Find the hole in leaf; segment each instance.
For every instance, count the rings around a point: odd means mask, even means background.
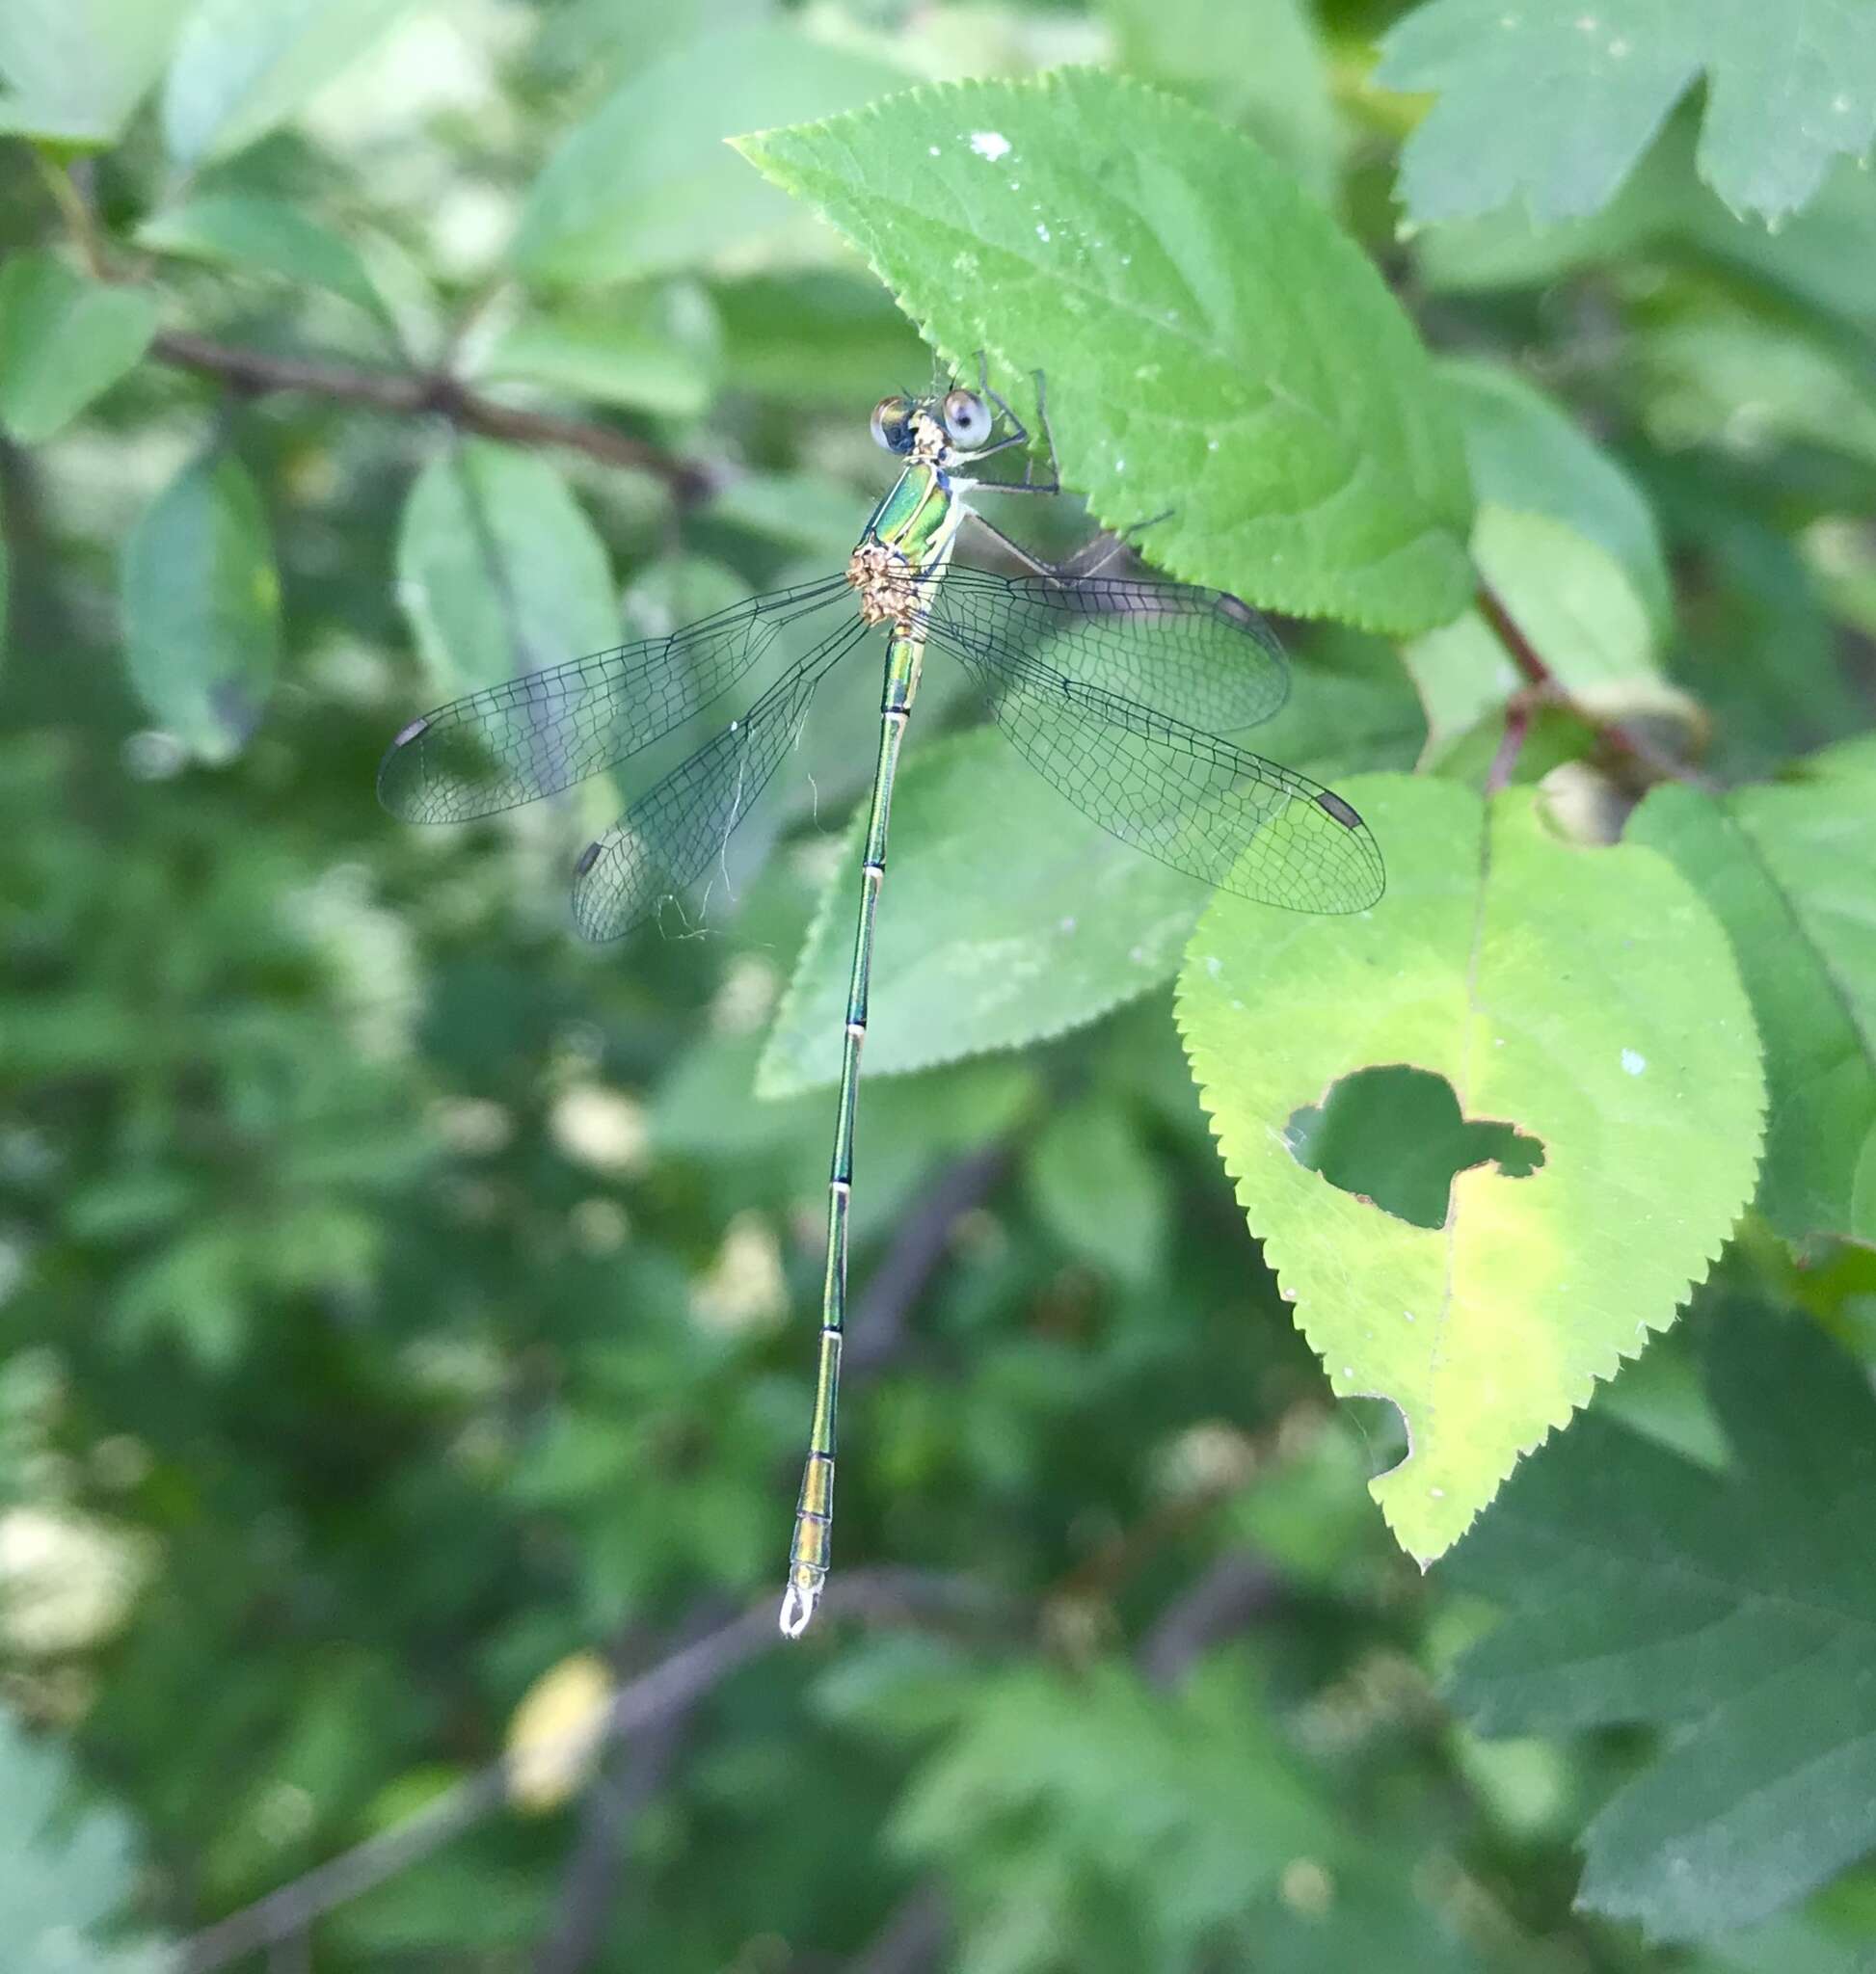
[[[1543,1144],[1509,1123],[1465,1119],[1450,1081],[1436,1074],[1404,1064],[1363,1069],[1333,1083],[1323,1105],[1299,1107],[1287,1124],[1284,1141],[1300,1162],[1338,1187],[1412,1224],[1437,1229],[1446,1222],[1453,1178],[1460,1172],[1491,1162],[1508,1180],[1529,1177],[1544,1163]]]

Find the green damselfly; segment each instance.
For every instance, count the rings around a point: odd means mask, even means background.
[[[573,904],[580,932],[599,942],[625,934],[704,875],[798,736],[815,689],[875,626],[887,632],[880,734],[866,828],[830,1178],[819,1358],[812,1425],[781,1616],[783,1633],[796,1638],[810,1621],[829,1569],[838,1390],[844,1310],[857,1082],[895,774],[927,648],[960,662],[1015,749],[1082,812],[1117,837],[1205,883],[1264,903],[1311,912],[1359,912],[1382,894],[1381,856],[1361,818],[1342,797],[1217,736],[1270,717],[1287,695],[1287,669],[1275,635],[1248,605],[1223,592],[1099,574],[1109,559],[1056,569],[1034,561],[971,508],[974,490],[1056,493],[1056,476],[1036,477],[1027,430],[980,373],[978,387],[887,397],[873,411],[873,437],[904,465],[839,574],[750,599],[684,628],[534,673],[467,697],[413,722],[398,734],[380,768],[379,792],[393,814],[423,823],[484,817],[565,788],[647,748],[729,692],[783,637],[807,646],[743,714],[647,790],[576,862]],[[966,520],[981,526],[1032,572],[1015,578],[951,564]],[[984,463],[1012,452],[1024,462],[1021,480],[977,475]],[[1038,425],[1048,439],[1041,378],[1036,379]]]

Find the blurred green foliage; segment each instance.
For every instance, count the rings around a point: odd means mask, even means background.
[[[1549,30],[1569,60],[1513,56],[1456,0],[13,0],[0,11],[0,1916],[7,1974],[224,1963],[181,1944],[287,1887],[234,1963],[410,1974],[419,1969],[1849,1973],[1875,1954],[1867,1370],[1876,1353],[1876,955],[1870,639],[1876,634],[1876,184],[1854,161],[1876,115],[1869,29],[1782,93],[1671,0]],[[862,1101],[839,1568],[826,1620],[785,1651],[768,1614],[785,1549],[812,1374],[834,1003],[876,700],[856,675],[728,854],[702,921],[674,916],[627,949],[580,947],[567,923],[571,854],[621,805],[623,776],[562,801],[431,838],[389,823],[371,777],[413,712],[576,650],[666,631],[752,591],[837,568],[883,481],[865,412],[932,354],[863,260],[722,140],[857,108],[921,82],[1022,112],[1140,97],[1076,146],[1034,115],[1049,199],[1086,198],[1102,143],[1160,194],[1126,215],[1156,280],[1217,273],[1217,344],[1172,363],[1112,335],[1051,376],[1079,493],[1116,522],[1192,451],[1168,566],[1335,620],[1290,627],[1295,695],[1255,743],[1326,780],[1380,770],[1393,905],[1331,965],[1313,921],[1236,915],[1091,831],[989,737],[937,676],[926,685],[881,919],[875,1037]],[[1449,1202],[1589,1172],[1574,1210],[1517,1226],[1463,1366],[1487,1389],[1464,1454],[1495,1483],[1718,1254],[1681,1321],[1531,1457],[1452,1555],[1424,1575],[1397,1549],[1365,1485],[1407,1452],[1356,1318]],[[951,355],[1087,334],[1053,291],[981,257],[1035,224],[822,131],[770,140],[770,159],[884,259],[953,222],[970,269],[916,256],[894,283]],[[1408,1077],[1399,984],[1445,950],[1434,931],[1511,895],[1480,951],[1517,977],[1517,1114],[1429,1044]],[[1666,1101],[1600,1054],[1635,974],[1621,956],[1689,925],[1680,976],[1635,1010],[1700,1086]],[[1648,795],[1614,857],[1519,891],[1454,816],[1535,816],[1585,858]],[[1735,1226],[1758,1054],[1717,1016],[1751,1003],[1768,1112],[1754,1202]],[[1286,401],[1281,442],[1201,449],[1273,377]],[[602,1680],[631,1703],[591,1763],[560,1744]],[[1183,1061],[1167,981],[1232,962]],[[1185,98],[1031,87],[1057,63],[1104,65]],[[998,519],[1051,553],[1085,531],[1074,498]],[[382,1870],[292,1889],[348,1847],[386,1840]],[[545,1760],[524,1803],[487,1768],[514,1739]],[[1536,700],[1471,563],[1556,688]],[[1534,1426],[1494,1410],[1496,1374],[1557,1408]],[[1291,1318],[1342,1313],[1327,1378]],[[1183,202],[1194,158],[1253,160]],[[1012,1012],[985,955],[1034,982]]]

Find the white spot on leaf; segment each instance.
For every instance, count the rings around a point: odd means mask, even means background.
[[[1621,1060],[1624,1072],[1631,1076],[1640,1076],[1648,1065],[1645,1056],[1631,1049],[1622,1049]]]
[[[1013,149],[1009,142],[1002,133],[993,131],[979,131],[973,134],[969,140],[972,150],[980,156],[992,161],[1000,160]]]

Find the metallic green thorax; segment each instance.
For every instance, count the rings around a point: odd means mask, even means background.
[[[855,549],[848,571],[867,621],[892,624],[886,660],[879,748],[867,827],[831,1171],[822,1325],[814,1420],[798,1505],[782,1621],[784,1631],[796,1636],[811,1616],[829,1568],[836,1439],[836,1419],[846,1276],[847,1238],[859,1062],[868,1021],[869,981],[878,895],[883,879],[891,803],[900,746],[919,680],[925,641],[916,607],[917,598],[941,576],[968,510],[946,470],[933,460],[909,465],[876,510]]]

